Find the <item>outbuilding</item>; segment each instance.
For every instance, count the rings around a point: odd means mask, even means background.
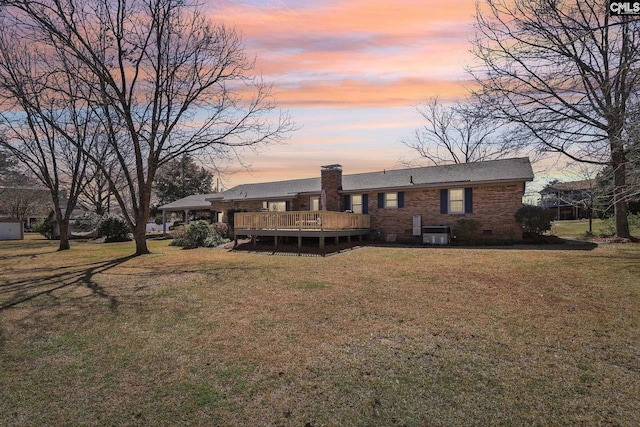
[[[24,239],[24,232],[23,228],[22,221],[15,219],[0,219],[0,240],[20,240]]]

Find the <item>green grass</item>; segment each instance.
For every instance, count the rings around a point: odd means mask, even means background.
[[[131,259],[133,243],[103,244],[72,241],[72,251],[56,252],[57,244],[31,237],[24,242],[0,242],[0,425],[314,425],[406,425],[410,426],[493,425],[640,425],[640,244],[606,244],[587,251],[553,245],[520,249],[400,248],[366,247],[327,258],[269,256],[210,249],[181,250],[163,241],[150,241],[151,255]]]
[[[580,220],[570,220],[554,221],[549,234],[556,235],[563,238],[584,237],[589,229],[589,220],[585,219]],[[612,219],[605,220],[597,219],[593,219],[592,226],[592,233],[596,236],[611,234],[615,231],[614,223]],[[635,221],[630,221],[630,231],[633,236],[640,236],[640,225]]]

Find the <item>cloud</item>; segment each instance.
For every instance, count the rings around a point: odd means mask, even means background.
[[[468,78],[464,72],[465,61],[469,59],[469,40],[474,6],[473,0],[456,0],[448,2],[439,2],[420,0],[402,0],[391,2],[387,0],[279,1],[247,1],[221,2],[210,0],[207,9],[213,19],[235,26],[245,39],[248,53],[257,55],[257,68],[268,81],[274,82],[278,103],[286,107],[296,106],[375,105],[412,105],[429,96],[438,95],[448,97],[464,96],[465,91],[461,83]]]
[[[444,98],[452,98],[463,97],[467,92],[463,82],[414,78],[404,78],[385,81],[374,81],[347,79],[333,81],[323,80],[302,82],[292,87],[276,87],[275,99],[284,105],[302,106],[412,106],[421,102],[429,96],[438,94]],[[470,85],[470,81],[465,83]]]

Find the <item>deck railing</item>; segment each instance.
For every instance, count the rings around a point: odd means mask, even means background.
[[[326,211],[290,211],[286,212],[256,212],[234,213],[234,228],[246,230],[334,230],[361,229],[366,229],[370,228],[370,219],[369,215]]]

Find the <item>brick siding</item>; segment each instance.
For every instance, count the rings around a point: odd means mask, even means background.
[[[479,222],[478,237],[497,239],[522,239],[521,228],[514,218],[514,214],[521,207],[525,184],[522,182],[515,183],[473,186],[473,212],[462,214],[440,214],[440,188],[409,190],[404,190],[404,207],[395,209],[386,209],[378,208],[378,193],[368,193],[368,212],[371,218],[371,227],[382,240],[392,233],[396,235],[398,241],[416,239],[412,232],[413,215],[422,215],[422,226],[448,225],[453,227],[460,218],[473,219]],[[213,201],[211,210],[224,212],[224,222],[229,223],[228,213],[230,209],[238,210],[261,211],[263,201],[224,202]],[[336,191],[332,191],[327,198],[328,210],[340,211],[343,197]],[[290,200],[291,210],[309,210],[310,196],[306,195]],[[330,183],[332,188],[335,183]]]
[[[416,238],[412,236],[413,215],[422,215],[422,226],[429,226],[442,225],[454,226],[459,219],[473,219],[479,222],[478,237],[483,236],[498,239],[520,239],[522,235],[521,228],[514,218],[514,214],[522,205],[522,200],[524,193],[524,183],[513,183],[511,184],[473,186],[473,212],[462,214],[440,214],[440,189],[427,189],[408,191],[404,191],[404,207],[396,209],[384,209],[378,208],[377,193],[370,193],[368,206],[371,217],[371,226],[384,238],[389,234],[395,234],[399,240]]]

